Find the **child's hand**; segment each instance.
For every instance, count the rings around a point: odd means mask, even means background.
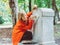
[[[36,18],[36,16],[31,16],[30,19],[35,20]]]

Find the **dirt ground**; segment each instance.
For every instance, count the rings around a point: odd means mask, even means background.
[[[12,30],[12,28],[4,28],[0,29],[0,38],[11,38]]]

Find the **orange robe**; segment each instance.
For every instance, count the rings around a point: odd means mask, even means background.
[[[32,12],[28,12],[30,13],[27,13],[27,18],[29,18],[32,14]]]
[[[32,28],[33,20],[29,20],[29,24],[27,26],[23,21],[19,20],[18,21],[14,27],[12,33],[12,39],[13,45],[18,45],[18,44],[21,40],[26,30],[31,29]],[[29,15],[29,12],[27,15],[28,17],[27,18],[32,14],[31,11]]]

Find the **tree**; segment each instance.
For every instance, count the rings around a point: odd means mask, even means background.
[[[56,0],[52,0],[52,8],[55,12],[54,21],[54,25],[55,23],[55,21],[56,15],[59,20],[59,13],[58,9],[56,5]]]
[[[9,0],[9,5],[12,11],[12,17],[13,27],[16,23],[16,11],[15,13],[16,9],[16,8],[14,0]]]
[[[31,11],[31,0],[29,0],[29,11]]]

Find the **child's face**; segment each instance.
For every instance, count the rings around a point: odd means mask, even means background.
[[[23,14],[22,16],[22,20],[25,21],[27,21],[27,19],[26,15]]]

